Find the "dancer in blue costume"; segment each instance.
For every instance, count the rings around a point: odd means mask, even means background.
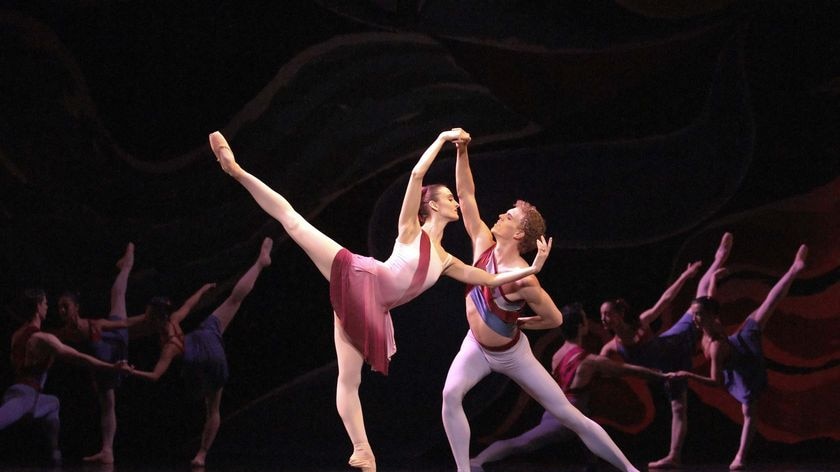
[[[637,320],[631,318],[629,306],[622,300],[608,301],[601,304],[601,317],[603,326],[614,333],[614,338],[604,345],[600,355],[620,358],[627,362],[668,372],[690,369],[698,335],[691,314],[687,312],[671,327],[658,335],[654,334],[651,324],[670,308],[684,284],[696,274],[702,262],[697,261],[689,264],[680,276],[662,295],[655,305],[641,314]],[[669,452],[665,457],[648,464],[648,468],[667,469],[679,467],[681,463],[681,453],[687,431],[687,404],[686,381],[681,378],[671,378],[665,384],[670,403],[672,415]],[[707,295],[714,274],[725,262],[731,246],[731,234],[726,233],[722,237],[713,261],[698,283],[696,297]]]
[[[745,468],[747,453],[755,432],[757,412],[755,406],[755,401],[767,385],[767,376],[761,344],[762,331],[781,300],[785,297],[798,274],[804,269],[808,251],[807,245],[802,245],[798,250],[793,262],[787,271],[772,288],[760,306],[750,314],[736,333],[727,337],[718,318],[720,306],[714,295],[716,278],[722,273],[723,269],[716,271],[708,294],[697,298],[692,303],[690,310],[696,324],[702,332],[702,344],[703,352],[710,365],[710,377],[684,371],[677,372],[679,376],[696,380],[708,385],[726,388],[730,394],[742,404],[742,411],[744,418],[738,451],[730,465],[730,470],[741,470]]]
[[[14,332],[11,342],[11,363],[15,373],[15,383],[6,390],[0,410],[0,431],[26,416],[45,423],[52,453],[51,457],[54,464],[60,465],[59,433],[60,427],[58,397],[42,393],[47,376],[47,372],[56,358],[79,365],[89,366],[97,369],[115,372],[130,373],[131,367],[124,361],[107,363],[76,350],[64,344],[54,335],[41,331],[41,325],[46,317],[48,305],[45,293],[41,289],[26,290],[22,298],[20,310],[28,319]]]
[[[180,324],[207,291],[215,287],[214,283],[206,284],[186,300],[181,308],[172,313],[170,300],[158,296],[150,301],[146,311],[146,317],[161,338],[161,356],[151,372],[135,370],[133,374],[147,380],[156,381],[165,373],[174,359],[182,357],[182,374],[189,384],[199,388],[205,400],[206,416],[199,450],[191,461],[192,467],[203,467],[220,425],[220,405],[223,389],[229,375],[222,335],[234,317],[245,297],[250,293],[263,269],[271,264],[270,252],[274,242],[269,238],[264,238],[258,259],[237,282],[228,298],[195,330],[185,335]]]
[[[134,264],[134,244],[129,242],[123,255],[116,264],[119,271],[111,288],[110,297],[110,311],[108,317],[104,319],[82,317],[80,313],[80,302],[78,293],[67,291],[60,296],[58,302],[58,313],[63,325],[54,333],[60,340],[77,347],[82,350],[105,362],[115,362],[128,359],[128,328],[143,320],[144,316],[127,317],[126,300],[126,293],[128,278]],[[115,408],[115,390],[120,384],[122,375],[110,372],[98,372],[94,378],[100,409],[101,445],[100,451],[83,459],[88,462],[97,462],[107,464],[114,462],[113,445],[117,427]]]

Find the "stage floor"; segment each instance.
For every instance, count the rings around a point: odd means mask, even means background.
[[[100,466],[76,464],[53,468],[38,466],[21,466],[5,467],[0,463],[0,472],[29,472],[49,470],[54,471],[79,472],[181,472],[190,470],[189,464],[185,463],[181,465],[153,466],[138,464],[119,464],[112,466]],[[579,464],[546,463],[518,461],[488,465],[484,472],[555,472],[559,471],[584,472],[585,468]],[[351,472],[360,470],[348,467],[320,468],[308,468],[304,466],[283,467],[279,464],[274,466],[234,465],[209,466],[204,469],[192,469],[196,471],[219,472],[276,472],[281,471],[320,472]],[[840,472],[840,464],[779,464],[757,463],[750,466],[747,470],[754,472]],[[400,467],[396,468],[380,467],[381,472],[454,472],[454,466],[436,466]],[[685,472],[728,472],[728,464],[691,464],[678,469]],[[615,470],[604,464],[597,472],[609,472]]]

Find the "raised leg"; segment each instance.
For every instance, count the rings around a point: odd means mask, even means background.
[[[750,315],[756,322],[762,330],[780,302],[787,294],[794,280],[804,268],[809,248],[805,245],[801,245],[797,252],[793,262],[788,270],[774,286],[758,309]]]
[[[714,259],[698,283],[696,297],[711,296],[710,288],[716,273],[723,267],[730,254],[733,242],[733,238],[732,234],[727,232],[722,237]]]
[[[223,334],[234,317],[246,296],[252,291],[258,277],[263,269],[271,264],[271,260],[270,253],[273,246],[273,242],[271,238],[266,237],[262,243],[260,253],[256,261],[237,282],[228,298],[214,311],[213,315],[219,319],[220,323],[220,328]]]
[[[240,182],[264,210],[281,223],[287,233],[307,254],[325,278],[329,280],[332,263],[341,246],[313,226],[297,212],[285,198],[252,175],[243,170],[235,161],[233,153],[224,137],[218,132],[214,132],[209,137],[211,147],[223,170]]]
[[[128,242],[124,255],[117,261],[116,265],[119,270],[111,289],[110,298],[110,316],[116,316],[122,319],[127,318],[126,300],[127,282],[134,263],[134,243]]]

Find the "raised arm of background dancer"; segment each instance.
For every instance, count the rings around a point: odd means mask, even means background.
[[[456,190],[458,197],[458,201],[466,231],[474,243],[474,252],[482,252],[493,240],[492,234],[490,230],[481,218],[475,195],[475,184],[469,161],[468,150],[468,140],[459,141],[455,142],[457,147],[456,172]],[[473,254],[474,259],[479,254]]]
[[[722,237],[714,259],[698,283],[696,297],[710,296],[709,289],[716,272],[724,265],[731,251],[733,240],[733,234],[726,232]]]
[[[453,262],[443,270],[442,274],[464,283],[472,285],[479,285],[491,287],[496,287],[507,284],[537,273],[541,270],[550,252],[552,241],[551,237],[546,243],[544,236],[541,236],[537,243],[537,253],[532,264],[528,267],[511,270],[496,274],[491,274],[484,270],[464,263],[455,257],[452,257]],[[538,283],[534,277],[534,283]]]
[[[701,261],[697,261],[688,264],[686,268],[680,275],[675,282],[670,285],[663,293],[660,298],[653,307],[643,312],[640,316],[640,321],[645,328],[663,314],[673,301],[687,281],[695,276],[702,263]]]
[[[773,287],[765,298],[761,305],[750,315],[759,325],[763,329],[764,325],[769,317],[775,310],[778,304],[787,294],[794,280],[797,276],[805,267],[805,263],[808,253],[808,247],[803,244],[799,248],[793,262],[787,271]]]
[[[561,325],[563,321],[563,317],[562,313],[545,290],[539,284],[535,276],[524,281],[527,285],[519,290],[524,300],[534,313],[534,316],[524,317],[520,317],[516,323],[523,329],[551,329]]]
[[[426,150],[415,165],[411,172],[402,204],[398,222],[398,240],[403,244],[413,240],[420,230],[418,215],[421,203],[421,196],[424,177],[445,143],[459,138],[463,130],[456,128],[442,132],[437,138]]]
[[[214,283],[208,283],[203,286],[187,299],[179,309],[171,314],[170,319],[172,323],[178,324],[189,314],[205,293],[217,285]]]
[[[34,338],[53,353],[56,357],[62,360],[73,364],[91,367],[102,370],[106,370],[130,372],[132,368],[122,361],[114,364],[104,362],[94,357],[76,350],[64,344],[55,336],[49,333],[41,332],[33,335]]]
[[[138,370],[136,369],[131,373],[136,376],[152,382],[157,382],[160,378],[168,369],[179,350],[172,344],[166,344],[162,350],[160,357],[154,368],[151,372]]]

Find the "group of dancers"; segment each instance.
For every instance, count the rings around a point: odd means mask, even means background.
[[[725,234],[713,262],[698,284],[697,296],[687,313],[671,328],[656,336],[649,327],[701,265],[692,263],[655,306],[633,321],[622,300],[606,302],[601,307],[602,322],[615,336],[598,356],[580,347],[588,322],[579,304],[559,309],[537,279],[553,244],[545,238],[545,221],[534,206],[520,199],[490,226],[481,219],[467,149],[472,137],[458,127],[442,132],[422,155],[410,173],[397,224],[398,233],[391,256],[384,262],[350,252],[304,219],[285,198],[238,165],[226,139],[217,131],[209,136],[210,146],[223,171],[242,185],[266,212],[279,221],[290,238],[305,252],[329,283],[334,322],[334,338],[338,367],[336,406],[352,445],[349,464],[364,471],[376,471],[375,455],[366,434],[359,392],[364,363],[385,376],[396,348],[390,310],[415,298],[445,275],[468,285],[465,307],[469,330],[449,370],[442,395],[442,419],[458,471],[478,470],[486,463],[575,433],[594,454],[622,471],[637,471],[602,427],[586,416],[589,385],[598,376],[633,375],[666,382],[672,401],[673,416],[670,453],[649,467],[677,467],[685,434],[686,379],[725,387],[742,402],[745,421],[741,444],[731,469],[742,468],[754,425],[753,401],[766,383],[761,352],[761,329],[804,265],[807,249],[802,245],[792,266],[737,334],[727,339],[717,318],[718,305],[713,294],[732,245],[732,235]],[[131,243],[117,264],[119,272],[111,290],[111,312],[106,319],[90,319],[79,315],[78,295],[63,293],[58,303],[63,326],[53,334],[40,330],[48,309],[44,291],[26,291],[22,307],[23,323],[12,336],[12,361],[16,383],[6,391],[0,411],[0,430],[27,415],[47,423],[54,462],[62,460],[58,444],[58,399],[41,392],[49,367],[56,358],[90,366],[100,372],[96,379],[101,411],[102,449],[85,460],[112,464],[115,430],[114,389],[127,374],[156,382],[176,358],[182,358],[183,373],[205,398],[206,416],[199,449],[190,464],[202,467],[219,428],[221,392],[229,375],[221,337],[264,268],[271,264],[272,239],[265,238],[255,263],[240,277],[228,298],[195,330],[186,334],[179,325],[213,284],[206,284],[175,310],[170,299],[153,297],[142,315],[127,317],[124,296],[135,253]],[[507,374],[547,410],[539,426],[519,437],[496,443],[470,459],[470,428],[462,403],[467,392],[492,371]],[[160,338],[161,356],[151,371],[140,371],[127,363],[128,329],[148,329]],[[566,341],[553,358],[550,374],[535,357],[521,329],[551,329],[561,325]],[[447,141],[456,145],[456,195],[444,185],[423,185],[424,176]],[[472,244],[472,266],[446,252],[441,243],[445,225],[462,218]],[[689,372],[697,337],[712,365],[709,377]],[[537,250],[530,265],[522,256]],[[84,353],[67,345],[85,346]]]

